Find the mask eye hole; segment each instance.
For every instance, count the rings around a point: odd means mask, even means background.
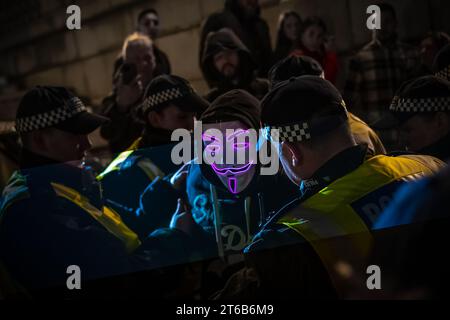
[[[236,138],[244,134],[248,133],[248,130],[238,129],[237,131],[228,137],[227,138],[228,141],[233,141],[233,148],[236,150],[248,149],[249,147],[249,142],[234,142],[235,141],[238,139]]]
[[[202,140],[205,142],[217,142],[219,141],[217,137],[210,135],[204,133],[202,136]]]
[[[236,142],[238,143],[234,143],[233,146],[235,150],[248,149],[249,147],[249,143],[247,142]]]

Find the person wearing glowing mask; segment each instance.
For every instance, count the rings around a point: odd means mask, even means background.
[[[260,109],[258,99],[243,90],[232,90],[216,99],[202,114],[199,120],[202,121],[202,130],[197,142],[201,144],[202,164],[192,162],[179,171],[187,171],[186,184],[187,198],[178,199],[178,207],[173,216],[169,226],[155,230],[152,235],[165,249],[161,250],[161,265],[178,264],[183,268],[182,264],[200,260],[207,260],[196,274],[190,267],[190,279],[202,286],[201,291],[211,293],[221,289],[231,272],[226,271],[236,267],[236,262],[242,261],[240,254],[247,244],[251,242],[254,235],[277,208],[291,201],[297,195],[297,189],[287,178],[276,170],[274,175],[261,175],[263,168],[260,164],[260,158],[252,158],[251,153],[257,151],[257,143],[251,139],[243,139],[245,135],[253,129],[258,132],[260,125]],[[207,157],[218,157],[224,155],[225,162],[206,162]],[[233,161],[226,161],[228,148],[235,152]],[[183,272],[178,270],[170,277],[176,277]],[[234,132],[227,135],[227,129]],[[237,161],[240,156],[243,161]]]
[[[251,183],[256,172],[255,159],[250,159],[250,152],[256,150],[256,145],[248,140],[249,130],[248,126],[241,121],[236,120],[215,124],[207,124],[203,126],[204,132],[202,138],[205,148],[205,154],[213,156],[219,156],[222,163],[211,163],[211,167],[217,175],[219,179],[228,190],[233,194],[237,194],[243,191]],[[216,129],[222,134],[215,136],[207,133],[209,129]],[[226,154],[232,152],[232,159],[226,159]]]
[[[243,90],[232,90],[216,99],[201,116],[202,126],[203,164],[191,164],[187,180],[187,192],[193,218],[197,225],[201,226],[202,233],[209,236],[214,254],[225,255],[232,253],[240,253],[262,224],[278,206],[288,202],[294,195],[296,190],[289,182],[287,178],[279,174],[269,175],[261,175],[261,168],[258,153],[258,145],[254,135],[252,138],[250,132],[257,133],[260,127],[260,109],[258,100],[247,92]],[[272,187],[276,182],[285,187],[276,190]],[[200,235],[193,234],[193,238]]]

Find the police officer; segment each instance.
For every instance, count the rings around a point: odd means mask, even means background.
[[[262,101],[262,120],[271,139],[279,142],[280,160],[290,179],[299,183],[299,197],[272,217],[246,249],[248,268],[234,276],[241,280],[232,279],[229,284],[240,283],[240,294],[285,297],[335,297],[342,294],[340,274],[337,267],[340,260],[346,261],[346,265],[357,267],[366,259],[372,241],[370,230],[374,220],[400,184],[420,176],[431,174],[444,164],[433,157],[411,155],[395,157],[379,155],[366,159],[366,147],[356,144],[349,129],[348,114],[338,90],[329,82],[316,76],[302,76],[280,83]],[[228,287],[221,294],[237,292]]]
[[[406,150],[434,156],[445,161],[450,158],[450,82],[441,78],[434,76],[425,76],[404,83],[397,92],[390,106],[390,113],[375,125],[380,128],[400,128],[400,143]]]
[[[106,122],[107,118],[90,113],[80,99],[63,87],[37,86],[25,94],[21,101],[17,112],[16,127],[23,144],[20,169],[14,173],[5,189],[0,202],[0,259],[13,278],[26,288],[30,290],[64,284],[67,277],[67,268],[72,265],[77,265],[82,271],[83,280],[103,276],[135,270],[135,266],[130,257],[141,244],[136,234],[129,229],[121,220],[118,214],[103,204],[100,188],[96,188],[95,177],[80,166],[80,161],[91,145],[87,135]]]
[[[304,75],[316,75],[325,78],[322,66],[313,58],[306,56],[290,56],[275,64],[269,71],[269,79],[271,87],[273,87],[278,83],[289,79],[292,77],[296,77]],[[378,154],[386,154],[385,148],[382,142],[374,130],[373,130],[362,120],[353,114],[348,112],[350,128],[357,144],[367,144],[368,156],[372,156]]]
[[[181,196],[172,186],[170,182],[171,174],[177,171],[180,166],[175,164],[171,158],[171,152],[176,143],[171,142],[172,131],[180,128],[188,130],[193,129],[195,117],[208,107],[208,103],[197,94],[186,80],[174,75],[162,75],[152,80],[146,91],[144,103],[140,107],[140,119],[146,123],[143,135],[136,140],[128,150],[120,154],[97,178],[101,182],[107,202],[119,212],[126,223],[136,232],[144,237],[152,230],[159,226],[168,225],[172,214],[176,210],[177,198]],[[148,186],[150,188],[144,197],[142,207],[147,209],[140,209],[140,198]]]

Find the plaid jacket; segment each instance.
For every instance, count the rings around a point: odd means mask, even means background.
[[[419,60],[419,51],[414,47],[398,42],[389,47],[383,45],[377,40],[373,40],[361,50],[350,60],[349,67],[349,72],[345,89],[345,96],[351,111],[370,123],[379,119],[388,109],[395,92],[402,83],[409,78],[413,71],[418,66]]]

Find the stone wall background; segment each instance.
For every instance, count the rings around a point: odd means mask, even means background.
[[[174,73],[189,79],[197,90],[202,93],[208,90],[198,67],[198,47],[201,22],[211,13],[222,9],[224,0],[82,0],[75,1],[64,0],[22,0],[18,1],[2,1],[0,8],[0,79],[12,78],[26,88],[39,84],[48,84],[68,86],[75,89],[79,95],[89,97],[96,106],[110,90],[113,63],[122,45],[123,39],[134,30],[136,17],[142,9],[153,7],[159,11],[162,26],[161,35],[157,43],[169,56]],[[263,7],[262,15],[269,23],[273,43],[275,43],[278,15],[287,9],[294,9],[303,17],[310,15],[319,15],[325,20],[331,33],[335,36],[341,67],[338,84],[340,88],[345,78],[345,67],[349,56],[363,45],[370,40],[371,35],[365,26],[367,15],[365,11],[367,6],[377,2],[366,0],[260,0]],[[388,2],[395,6],[400,20],[400,37],[404,40],[417,42],[431,29],[450,32],[450,0],[396,0]],[[69,4],[80,5],[82,17],[82,29],[70,31],[65,28],[66,9]],[[2,112],[13,113],[10,107]],[[6,104],[1,104],[0,109],[5,109]],[[8,92],[8,87],[2,93]]]

